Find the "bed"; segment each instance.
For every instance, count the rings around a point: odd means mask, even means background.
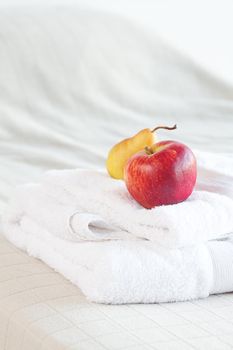
[[[141,21],[103,7],[96,9],[75,4],[67,6],[0,7],[0,160],[1,164],[0,183],[1,214],[14,185],[36,180],[44,170],[80,167],[99,168],[104,166],[107,151],[112,144],[144,127],[153,127],[159,124],[178,124],[178,129],[174,137],[199,150],[233,153],[233,90],[230,82],[197,64],[194,58],[181,52]],[[78,288],[40,261],[28,256],[17,249],[0,236],[0,350],[55,350],[74,349],[81,350],[132,349],[136,350],[163,349],[231,349],[233,345],[233,294],[217,295],[206,299],[183,303],[147,305],[131,305],[113,306],[90,303]]]

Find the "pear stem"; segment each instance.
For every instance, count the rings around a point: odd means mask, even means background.
[[[149,155],[153,154],[153,152],[151,148],[147,146],[146,145],[145,150],[146,154]]]
[[[171,127],[165,126],[158,126],[151,130],[152,133],[159,129],[161,129],[172,130],[177,129],[177,125],[175,123],[175,125]]]

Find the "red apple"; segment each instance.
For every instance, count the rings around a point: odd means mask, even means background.
[[[190,148],[180,142],[170,141],[162,141],[155,144],[149,148],[147,147],[142,151],[132,156],[128,161],[125,168],[125,182],[128,190],[134,199],[144,207],[149,209],[158,206],[178,203],[187,199],[192,192],[195,185],[197,173],[196,166],[196,160],[194,155]]]

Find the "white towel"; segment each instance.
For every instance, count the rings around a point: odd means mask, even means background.
[[[182,301],[206,297],[210,294],[215,294],[221,292],[228,292],[233,290],[233,284],[232,243],[225,241],[214,241],[196,246],[170,250],[159,248],[156,244],[146,241],[137,241],[133,242],[125,241],[91,242],[79,243],[60,239],[42,228],[32,219],[25,217],[19,222],[4,222],[3,231],[6,237],[19,248],[25,250],[28,254],[40,259],[59,272],[72,282],[80,287],[89,300],[102,303],[120,304],[125,303],[144,303]]]
[[[17,191],[5,217],[9,221],[14,221],[18,218],[28,217],[32,219],[42,227],[58,237],[75,241],[97,241],[117,239],[130,240],[142,239],[152,241],[166,248],[177,248],[195,244],[226,235],[233,232],[233,200],[224,195],[203,191],[194,191],[188,200],[179,204],[159,207],[149,210],[142,207],[133,200],[126,188],[124,182],[111,179],[105,172],[86,170],[65,170],[63,171],[52,171],[44,175],[40,184],[33,184],[20,187]]]
[[[213,283],[213,270],[211,257],[206,246],[202,245],[182,249],[168,250],[159,247],[154,243],[146,241],[127,241],[85,242],[81,243],[60,239],[42,228],[31,218],[24,216],[20,222],[5,222],[3,227],[5,236],[19,248],[25,250],[28,254],[40,259],[62,274],[72,282],[80,287],[89,300],[102,303],[120,304],[125,303],[151,303],[156,302],[179,301],[207,297],[212,289]]]
[[[66,171],[53,171],[43,176],[40,183],[22,186],[17,189],[9,204],[3,219],[3,232],[12,243],[32,255],[41,259],[79,286],[89,299],[98,302],[119,304],[117,303],[179,301],[205,297],[209,294],[233,290],[233,267],[231,263],[232,244],[228,241],[199,243],[215,236],[222,240],[231,226],[232,203],[230,198],[214,193],[196,191],[188,201],[176,205],[146,210],[137,205],[128,194],[123,183],[110,179],[103,172],[68,170]],[[197,188],[209,185],[209,190],[227,194],[232,187],[231,169],[224,167],[225,173],[221,173],[207,155],[207,160],[201,153],[198,173],[204,175],[198,180]],[[160,245],[162,237],[169,247],[181,236],[179,244],[188,245],[195,243],[195,245],[176,249],[166,249]],[[158,226],[161,221],[167,228],[162,234]],[[147,215],[151,216],[152,227],[147,227]],[[132,223],[136,231],[126,232]],[[134,212],[134,220],[129,216]],[[144,212],[146,217],[140,222]],[[186,232],[180,229],[186,226]],[[144,240],[150,238],[154,241]]]
[[[181,301],[207,297],[210,294],[233,291],[232,241],[214,241],[190,247],[169,250],[159,247],[155,243],[147,241],[125,241],[121,240],[101,242],[75,242],[58,238],[43,228],[33,219],[25,215],[21,216],[14,215],[15,220],[3,220],[3,232],[8,239],[19,248],[25,250],[28,254],[40,259],[61,273],[73,283],[78,285],[89,300],[102,303],[120,304],[125,303],[144,303]]]

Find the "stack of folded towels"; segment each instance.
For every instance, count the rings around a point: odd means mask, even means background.
[[[198,164],[198,181],[194,192],[186,201],[175,205],[163,206],[149,210],[145,209],[135,202],[127,191],[124,182],[110,178],[105,172],[92,170],[56,170],[45,173],[38,184],[28,184],[17,188],[7,208],[3,218],[4,234],[13,244],[45,262],[79,286],[90,300],[105,303],[147,303],[185,300],[204,297],[212,293],[226,292],[233,290],[233,245],[230,240],[233,229],[233,157],[196,152]]]

